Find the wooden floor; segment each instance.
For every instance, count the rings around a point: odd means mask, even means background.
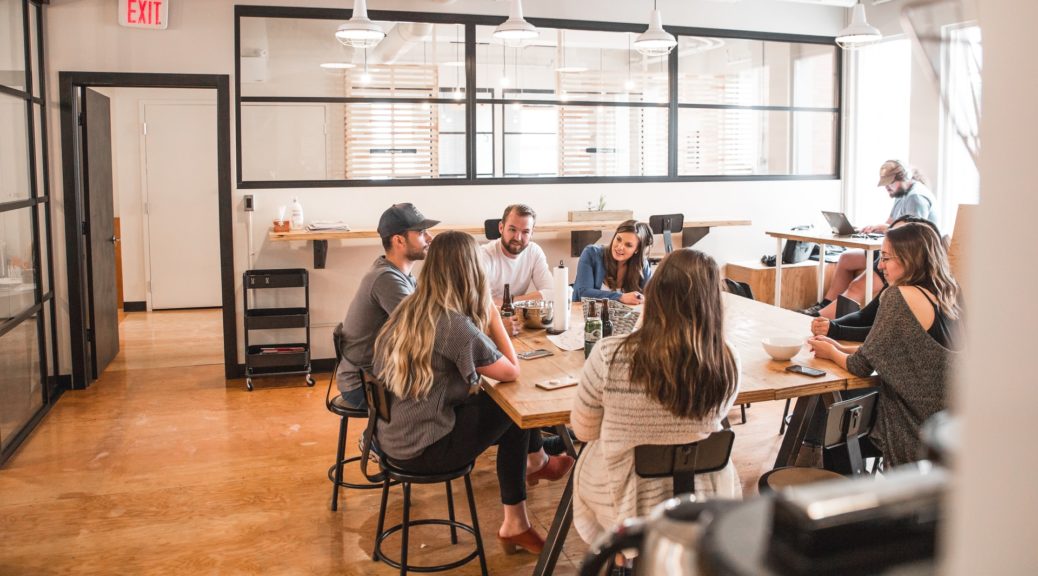
[[[305,387],[302,377],[256,380],[256,392],[245,392],[243,381],[224,381],[219,310],[127,314],[120,326],[122,351],[106,372],[87,390],[66,393],[23,447],[0,473],[0,574],[394,574],[398,571],[369,559],[378,511],[378,491],[343,491],[338,512],[328,510],[331,488],[325,474],[334,457],[338,420],[323,408],[327,375],[319,375],[316,388]],[[737,409],[731,414],[737,436],[734,455],[747,495],[756,493],[756,478],[771,465],[780,440],[777,431],[782,403],[753,404],[747,425],[740,425]],[[492,453],[480,458],[473,479],[491,574],[530,574],[537,559],[528,554],[503,555],[494,537],[501,517]],[[439,562],[458,555],[443,532],[418,527],[412,534],[412,562]],[[543,535],[549,527],[563,485],[543,482],[528,495],[532,521]],[[444,513],[443,486],[415,488],[414,519]],[[587,548],[572,531],[555,574],[574,574]],[[389,522],[398,522],[401,496],[398,488],[391,493]],[[467,518],[460,482],[454,491],[460,517]],[[360,424],[350,428],[349,450],[355,450]],[[478,562],[456,571],[463,574],[478,574]],[[386,548],[398,551],[399,539],[391,538]]]

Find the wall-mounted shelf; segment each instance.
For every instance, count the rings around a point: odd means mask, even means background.
[[[269,232],[268,237],[269,241],[313,241],[314,269],[324,269],[326,262],[328,240],[378,239],[377,229],[305,231],[301,230],[285,232]],[[603,232],[614,231],[621,221],[554,222],[537,223],[535,229],[539,233],[571,233],[571,255],[576,258],[587,245],[595,242],[601,237]],[[685,219],[682,231],[682,247],[691,246],[704,237],[712,227],[723,226],[751,226],[751,220],[703,220],[699,221]],[[479,237],[484,234],[484,225],[447,225],[429,229],[431,234],[452,230],[466,232]]]

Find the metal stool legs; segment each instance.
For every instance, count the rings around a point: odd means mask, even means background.
[[[340,423],[335,462],[329,469],[328,476],[333,485],[333,489],[330,509],[336,512],[338,508],[339,488],[348,488],[364,490],[381,488],[381,484],[359,483],[348,482],[343,479],[344,468],[347,464],[360,461],[360,456],[346,458],[345,453],[348,428],[348,422],[351,416],[340,415]]]

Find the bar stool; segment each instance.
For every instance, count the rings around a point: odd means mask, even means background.
[[[407,471],[395,465],[384,455],[378,460],[382,475],[370,475],[367,470],[367,457],[371,445],[370,441],[364,446],[361,463],[362,472],[370,480],[382,479],[382,494],[372,559],[399,569],[402,576],[410,570],[416,572],[437,572],[451,570],[465,564],[478,557],[482,576],[488,575],[486,562],[470,475],[474,461],[457,470],[434,474],[423,474]],[[413,566],[408,564],[408,544],[410,527],[419,525],[441,525],[450,527],[451,543],[457,545],[457,530],[462,530],[472,534],[475,540],[475,549],[464,557],[446,564],[431,566]],[[439,519],[410,520],[411,499],[411,488],[413,484],[435,484],[443,482],[446,486],[449,520]],[[391,396],[380,382],[362,370],[362,377],[368,404],[368,422],[366,436],[373,440],[376,430],[375,422],[379,419],[390,422],[389,404]],[[390,484],[397,482],[403,485],[403,499],[402,522],[389,528],[384,526]],[[464,479],[472,526],[456,520],[455,516],[451,481],[458,478]],[[401,531],[401,549],[399,562],[391,558],[382,551],[382,544],[390,535]]]
[[[345,481],[343,477],[344,467],[349,463],[360,461],[360,456],[345,458],[345,446],[350,418],[367,418],[368,414],[367,410],[348,407],[338,392],[332,398],[333,385],[336,381],[337,371],[342,358],[344,343],[343,324],[339,323],[333,333],[333,341],[336,353],[336,362],[326,392],[326,407],[328,411],[340,417],[339,431],[335,462],[328,470],[328,478],[333,484],[333,490],[331,502],[331,511],[338,511],[339,487],[365,490],[381,488],[381,483],[356,483]]]

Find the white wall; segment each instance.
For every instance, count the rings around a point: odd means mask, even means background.
[[[144,302],[147,298],[145,259],[143,174],[142,155],[141,107],[144,102],[196,101],[215,102],[215,90],[116,88],[101,90],[111,99],[112,144],[113,152],[113,185],[115,189],[115,215],[120,217],[124,301]]]
[[[805,182],[599,185],[447,186],[411,188],[272,190],[233,191],[235,279],[248,266],[247,241],[241,198],[245,192],[255,195],[257,203],[255,241],[259,252],[256,266],[313,267],[310,246],[272,245],[265,241],[265,229],[278,205],[286,204],[297,194],[309,219],[342,218],[356,227],[373,226],[382,210],[395,201],[413,201],[427,214],[449,223],[473,223],[498,214],[505,204],[520,200],[530,202],[546,220],[564,219],[567,209],[577,209],[606,192],[610,208],[633,208],[638,218],[661,212],[684,212],[688,217],[752,219],[753,227],[716,230],[699,245],[722,261],[757,258],[774,247],[764,236],[763,229],[801,223],[822,208],[838,208],[841,199],[839,181],[809,181]],[[49,90],[53,182],[61,183],[57,80],[58,71],[91,71],[224,74],[234,75],[233,0],[181,0],[170,5],[169,30],[161,31],[121,28],[116,23],[116,3],[109,0],[79,0],[75,2],[53,2],[47,9]],[[764,0],[747,0],[734,4],[698,0],[671,3],[664,12],[665,22],[680,25],[808,34],[832,35],[843,25],[844,9]],[[332,242],[327,269],[311,273],[315,358],[331,357],[330,331],[343,315],[357,281],[379,250],[376,243],[338,247]],[[595,19],[618,22],[647,22],[649,3],[624,2],[527,0],[524,4],[526,15],[580,20]],[[417,0],[380,1],[380,9],[504,15],[508,4],[489,0],[461,0],[449,5]],[[344,8],[342,0],[255,0],[250,4],[329,7]],[[568,257],[568,242],[558,238],[544,243],[550,258]],[[64,288],[64,254],[56,254],[60,308],[68,308]],[[63,333],[67,335],[67,318],[63,317]]]
[[[984,44],[980,207],[968,259],[971,293],[967,294],[970,351],[956,391],[955,405],[963,420],[961,434],[961,457],[953,496],[951,529],[944,546],[949,557],[945,572],[953,576],[1038,574],[1038,497],[1035,492],[1038,465],[1033,439],[1038,437],[1038,421],[1028,410],[1038,404],[1038,386],[1029,360],[1034,353],[1034,327],[1038,322],[1038,313],[1032,296],[1038,272],[1031,264],[1038,255],[1038,233],[1033,220],[1038,211],[1038,196],[1034,192],[1034,135],[1038,130],[1038,60],[1021,56],[1032,53],[1033,23],[1038,20],[1038,3],[1009,0],[983,0],[978,3]],[[1008,246],[1015,247],[1012,266],[998,256]]]

